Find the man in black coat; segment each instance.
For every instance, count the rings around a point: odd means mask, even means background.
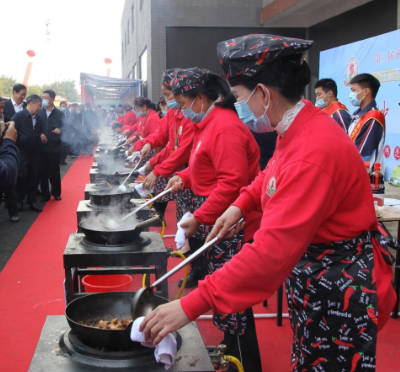
[[[0,140],[0,194],[3,192],[10,192],[14,189],[17,177],[18,170],[19,154],[18,149],[15,144],[17,137],[17,133],[15,129],[15,122],[10,122],[10,118],[4,115],[4,101],[0,96],[0,136],[4,136]],[[13,222],[19,222],[19,218],[17,217],[11,220]],[[6,129],[5,123],[8,123],[8,129]]]
[[[69,152],[69,145],[68,145],[71,140],[72,120],[72,114],[67,106],[67,102],[63,100],[60,104],[60,110],[63,115],[63,124],[61,138],[61,146],[60,165],[66,165],[66,159]]]
[[[19,152],[20,162],[18,172],[16,187],[14,192],[6,194],[6,201],[8,205],[9,214],[11,218],[18,216],[18,211],[22,211],[25,197],[27,198],[27,203],[31,211],[41,212],[41,210],[36,204],[36,194],[38,182],[38,170],[39,150],[44,137],[42,134],[42,122],[38,114],[42,105],[42,99],[36,95],[30,95],[27,100],[27,107],[21,111],[17,112],[11,119],[15,122],[15,127],[18,133],[18,137],[16,142]]]
[[[27,105],[24,101],[25,98],[27,93],[27,88],[22,84],[17,84],[13,87],[13,91],[11,99],[5,101],[4,104],[4,116],[11,118],[18,112],[23,110],[26,106]]]
[[[61,199],[61,184],[60,165],[61,143],[61,129],[63,122],[64,116],[62,112],[54,106],[54,102],[56,95],[53,90],[45,90],[42,94],[42,106],[43,106],[38,115],[42,122],[42,132],[43,140],[40,149],[39,170],[40,186],[43,196],[41,201],[49,201],[52,194],[55,200],[60,201]],[[51,186],[51,194],[49,187],[49,179]]]
[[[18,149],[15,144],[17,137],[17,133],[15,129],[15,123],[10,121],[9,126],[4,135],[0,143],[0,190],[3,191],[12,190],[15,186],[17,177],[18,169],[18,160],[19,156]],[[5,128],[5,124],[0,122],[0,132],[2,133]],[[18,222],[17,220],[12,222]]]

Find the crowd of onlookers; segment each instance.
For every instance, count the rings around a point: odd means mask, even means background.
[[[14,85],[11,98],[6,100],[0,97],[0,116],[2,144],[0,148],[0,194],[4,200],[11,221],[16,223],[20,221],[19,212],[23,212],[25,203],[31,211],[41,212],[41,208],[37,204],[37,195],[41,197],[41,202],[48,202],[52,197],[57,201],[62,200],[61,193],[61,180],[60,165],[66,165],[67,154],[76,157],[83,155],[93,155],[93,149],[98,140],[98,128],[109,119],[109,113],[98,105],[95,111],[88,102],[84,105],[75,103],[68,105],[66,101],[61,102],[58,109],[55,105],[56,93],[52,90],[44,90],[40,96],[34,94],[27,97],[27,88],[21,84]]]

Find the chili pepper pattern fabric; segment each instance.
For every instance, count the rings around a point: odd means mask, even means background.
[[[217,46],[217,53],[222,67],[231,86],[237,85],[251,78],[264,68],[266,63],[273,61],[286,56],[297,54],[301,54],[308,50],[314,43],[313,41],[268,34],[251,34],[221,42]]]
[[[219,75],[207,69],[195,67],[177,71],[174,78],[171,82],[171,87],[174,95],[178,95],[190,92],[190,91],[199,87],[207,83],[208,80],[218,78]]]
[[[289,311],[289,318],[293,333],[291,372],[364,372],[375,371],[378,305],[375,283],[373,277],[374,261],[372,239],[374,232],[369,232],[351,240],[335,242],[330,245],[321,244],[309,246],[306,252],[286,281],[286,289]]]
[[[210,275],[221,267],[227,262],[237,253],[238,253],[243,245],[243,234],[240,234],[230,239],[224,240],[213,246],[207,253],[208,272]],[[214,314],[213,323],[219,330],[233,334],[243,335],[245,333],[247,316],[245,311],[237,313],[229,314]],[[177,207],[179,203],[179,210],[177,209],[177,214],[178,222],[186,212],[194,213],[208,198],[194,195],[190,189],[185,190],[180,192],[177,198]],[[197,239],[204,241],[214,226],[208,226],[201,224],[194,237]]]
[[[169,177],[166,178],[159,176],[155,182],[154,187],[154,196],[155,196],[164,191],[167,186],[169,181],[175,174],[175,173]],[[160,199],[159,198],[159,202],[168,202],[172,201],[176,199],[176,194],[169,193],[165,195]],[[177,171],[180,171],[186,168],[188,166],[186,165],[182,167]]]

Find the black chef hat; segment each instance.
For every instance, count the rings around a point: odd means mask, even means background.
[[[177,68],[173,69],[169,69],[164,72],[162,78],[162,85],[164,85],[168,88],[170,88],[171,84],[171,82],[176,76],[177,72],[183,70],[180,68]]]
[[[146,105],[146,106],[150,106],[152,103],[150,99],[140,96],[136,97],[135,97],[134,101],[134,105],[137,106],[142,107]]]
[[[315,43],[312,41],[267,34],[251,34],[221,42],[217,46],[218,57],[228,80],[231,86],[237,85],[251,78],[264,68],[266,63],[274,61],[283,57],[303,53]]]
[[[172,92],[173,90],[174,95],[177,95],[190,92],[196,88],[205,84],[208,80],[219,77],[219,75],[209,70],[196,67],[191,68],[178,71],[174,79],[171,84]]]

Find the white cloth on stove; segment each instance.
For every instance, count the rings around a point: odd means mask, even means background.
[[[157,363],[164,363],[166,370],[170,369],[175,363],[175,358],[177,350],[177,342],[175,337],[170,333],[155,347],[154,355]],[[132,326],[131,333],[130,337],[132,341],[136,342],[140,342],[142,346],[149,347],[154,347],[152,341],[145,341],[144,333],[139,331],[140,326],[145,317],[140,317],[135,320]]]
[[[189,218],[193,217],[193,214],[189,212],[186,212],[181,219],[177,224],[177,232],[175,238],[176,246],[178,250],[185,246],[186,241],[186,237],[185,236],[187,228],[184,228],[180,226],[182,222],[183,222]]]
[[[154,186],[150,189],[151,190],[144,188],[143,183],[141,183],[135,186],[136,191],[140,194],[141,197],[145,197],[154,192]]]

